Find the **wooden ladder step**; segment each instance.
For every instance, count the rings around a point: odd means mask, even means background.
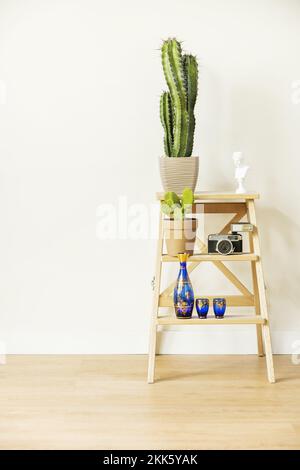
[[[260,194],[253,192],[242,194],[238,194],[230,192],[215,192],[199,191],[194,194],[194,198],[195,202],[214,201],[242,201],[258,199]],[[163,200],[165,193],[161,192],[157,192],[156,196],[158,200]]]
[[[253,253],[247,253],[227,255],[213,254],[209,254],[203,253],[205,254],[198,254],[192,255],[188,258],[188,262],[199,262],[206,261],[210,262],[215,261],[257,261],[259,257]],[[178,256],[170,256],[164,253],[160,259],[164,262],[178,262]]]
[[[219,324],[217,325],[239,324],[243,325],[248,324],[258,324],[262,325],[266,323],[266,320],[262,316],[258,315],[247,316],[243,315],[226,315],[222,318],[216,318],[212,316],[209,316],[205,319],[199,319],[198,317],[194,317],[187,319],[184,318],[182,319],[175,317],[175,315],[166,316],[162,316],[157,318],[157,324],[160,325],[206,325]]]
[[[254,297],[253,295],[246,296],[244,295],[227,295],[222,294],[216,295],[208,295],[204,293],[197,293],[193,293],[195,298],[208,298],[212,305],[212,303],[214,298],[221,298],[226,297],[226,302],[228,307],[242,307],[251,306],[249,307],[255,306]],[[159,295],[159,307],[174,307],[173,294],[172,292],[170,295]]]

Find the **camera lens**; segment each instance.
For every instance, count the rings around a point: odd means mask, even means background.
[[[217,244],[216,249],[219,253],[223,255],[227,255],[233,252],[233,246],[230,240],[224,239],[226,240],[220,240]]]

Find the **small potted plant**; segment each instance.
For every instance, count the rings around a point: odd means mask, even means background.
[[[164,41],[161,49],[162,53],[162,64],[165,77],[169,90],[162,93],[160,101],[160,116],[164,131],[164,143],[165,155],[159,159],[161,180],[165,191],[174,191],[180,195],[185,187],[190,187],[194,192],[198,178],[199,160],[199,156],[192,156],[195,125],[194,107],[196,102],[198,85],[198,64],[195,56],[187,54],[182,54],[181,44],[174,38]]]
[[[187,218],[186,215],[192,212],[192,206],[194,202],[194,192],[189,188],[184,188],[181,198],[174,192],[166,192],[163,200],[161,203],[161,211],[169,217],[164,220],[164,230],[168,255],[173,256],[177,256],[178,253],[184,253],[193,254],[196,236],[197,226],[197,218]]]

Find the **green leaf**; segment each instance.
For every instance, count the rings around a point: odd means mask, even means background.
[[[173,211],[172,207],[171,207],[163,201],[161,203],[161,210],[165,215],[170,216],[173,212]]]
[[[184,218],[184,211],[182,206],[181,205],[174,208],[174,219],[179,220]]]
[[[193,204],[194,202],[194,194],[191,188],[186,188],[183,190],[182,197],[182,201],[183,205]]]
[[[180,198],[178,196],[175,192],[166,192],[164,196],[164,200],[167,205],[172,206],[176,204],[181,204]]]

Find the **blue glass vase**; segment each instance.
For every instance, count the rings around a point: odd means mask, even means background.
[[[191,318],[193,310],[194,304],[194,294],[191,282],[189,278],[186,265],[188,254],[186,253],[179,253],[178,255],[180,263],[180,269],[176,285],[174,289],[174,293],[173,298],[175,311],[177,318]]]

